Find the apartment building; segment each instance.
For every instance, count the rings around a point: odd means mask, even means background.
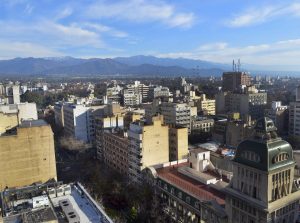
[[[66,134],[75,138],[75,139],[83,141],[89,143],[94,143],[95,141],[95,117],[102,114],[105,107],[106,106],[88,106],[81,104],[65,104],[63,107],[64,126],[64,130]]]
[[[266,116],[272,119],[274,123],[277,128],[277,132],[282,135],[286,134],[288,133],[289,119],[289,111],[288,106],[283,106],[281,103],[281,101],[273,101],[270,109],[266,109],[265,112],[265,116]]]
[[[144,85],[146,84],[141,84],[140,81],[135,81],[134,84],[127,85],[124,89],[124,94],[137,95],[141,95],[140,97],[142,102],[147,102],[150,98],[150,89],[152,89],[152,87],[150,86]]]
[[[46,182],[52,179],[57,180],[53,132],[52,131],[50,126],[44,120],[34,120],[32,121],[24,121],[15,129],[13,129],[7,133],[0,136],[0,161],[1,165],[0,172],[0,191],[4,190],[7,187],[18,187],[30,185],[37,182]]]
[[[128,176],[129,166],[129,159],[128,161],[129,154],[129,150],[130,142],[128,138],[126,133],[119,129],[112,129],[110,130],[104,130],[102,139],[103,141],[103,160],[104,162],[108,167],[113,169],[123,175]]]
[[[217,102],[216,103],[218,112],[222,111],[225,113],[229,113],[227,112],[233,113],[235,112],[240,113],[241,116],[249,115],[254,119],[258,119],[264,116],[264,110],[266,109],[267,103],[267,93],[265,92],[259,92],[256,88],[252,86],[253,87],[248,87],[241,93],[233,93],[229,92],[226,94],[218,94],[218,97],[216,97]],[[221,107],[221,105],[223,106],[225,107]]]
[[[142,102],[143,97],[142,94],[138,93],[127,93],[127,91],[124,91],[123,95],[122,96],[122,104],[125,106],[133,106],[140,105]]]
[[[187,158],[188,150],[188,129],[184,127],[174,126],[170,126],[169,129],[169,159],[170,161],[174,161],[178,160],[185,159]]]
[[[191,128],[191,107],[188,105],[184,103],[178,104],[180,103],[162,103],[160,106],[160,112],[164,117],[164,124],[180,126],[188,128],[190,134]]]
[[[104,158],[104,133],[107,131],[111,132],[114,129],[123,129],[124,125],[124,117],[123,115],[119,113],[115,113],[115,114],[108,115],[106,114],[102,116],[97,116],[95,119],[96,141],[95,139],[97,151],[97,159],[101,160],[101,162]]]
[[[169,130],[167,125],[163,125],[163,116],[157,116],[153,117],[152,124],[149,125],[143,121],[138,121],[131,123],[128,132],[128,137],[130,141],[129,158],[129,179],[133,182],[142,183],[142,170],[149,166],[154,165],[160,163],[164,163],[169,161]]]
[[[191,134],[200,134],[204,132],[206,132],[208,133],[212,131],[214,126],[214,119],[209,118],[205,117],[203,117],[195,116],[191,118]]]
[[[250,86],[251,84],[251,79],[250,75],[244,72],[239,72],[233,71],[235,72],[224,72],[222,77],[223,79],[223,83],[222,90],[225,91],[230,91],[232,92],[240,89],[242,85],[246,86]]]
[[[214,99],[207,99],[205,94],[202,94],[200,98],[201,99],[195,100],[195,104],[197,107],[197,111],[201,113],[203,114],[201,115],[215,115],[215,105],[216,103]]]

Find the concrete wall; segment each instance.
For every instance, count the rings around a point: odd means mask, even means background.
[[[143,127],[143,137],[142,141],[143,145],[142,151],[143,149],[143,167],[151,166],[160,163],[164,163],[169,161],[169,135],[168,126],[163,126],[161,125],[161,121],[162,120],[158,119],[157,120],[153,120],[153,125]]]
[[[188,129],[186,128],[182,128],[170,127],[169,130],[169,142],[170,152],[169,150],[170,156],[170,161],[185,159],[187,158],[188,150]]]
[[[0,112],[0,135],[6,132],[6,130],[16,127],[18,124],[18,118],[17,114],[7,114]]]
[[[29,127],[27,128],[23,127],[17,129],[17,135],[0,136],[0,161],[1,165],[0,172],[0,190],[3,190],[6,186],[11,187],[20,187],[29,185],[35,182],[45,182],[52,178],[57,179],[53,133],[49,125],[42,125],[44,126]]]

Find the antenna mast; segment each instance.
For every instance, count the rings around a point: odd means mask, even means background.
[[[238,60],[238,64],[237,67],[238,65],[238,70],[236,71],[240,72],[241,65],[240,60],[239,58]]]
[[[233,61],[232,68],[234,72],[235,70],[235,61],[233,59]]]

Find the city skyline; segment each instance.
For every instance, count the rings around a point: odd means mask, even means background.
[[[241,58],[243,63],[269,67],[274,70],[298,70],[297,59],[300,55],[300,41],[298,28],[300,21],[300,1],[246,1],[242,3],[234,0],[223,0],[216,2],[190,0],[186,1],[173,1],[161,0],[149,1],[141,0],[119,1],[57,1],[45,0],[37,2],[28,0],[5,0],[0,2],[0,23],[1,27],[0,46],[0,59],[8,59],[16,57],[50,57],[71,56],[83,58],[100,57],[100,58],[121,56],[146,55],[175,58],[180,57],[203,60],[228,64],[234,58]]]

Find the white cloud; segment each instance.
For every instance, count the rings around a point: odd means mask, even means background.
[[[158,54],[157,56],[162,57],[169,57],[174,58],[183,57],[193,59],[197,59],[210,61],[224,63],[229,63],[235,58],[240,58],[244,63],[262,65],[298,65],[300,56],[300,39],[292,39],[266,44],[262,44],[243,46],[239,47],[235,46],[231,46],[227,43],[214,43],[202,45],[193,51],[181,52],[174,52],[162,54]]]
[[[107,33],[112,36],[121,38],[128,37],[128,35],[127,33],[116,29],[112,27],[107,26],[97,23],[83,23],[83,26],[94,30],[101,33]]]
[[[26,6],[24,10],[25,13],[30,15],[32,12],[34,8],[31,4],[27,3],[29,4],[26,4]]]
[[[74,47],[87,46],[95,48],[102,48],[106,46],[99,34],[95,32],[81,27],[81,26],[73,24],[69,25],[65,25],[47,20],[42,20],[35,23],[27,23],[7,21],[0,21],[1,33],[1,37],[4,38],[17,41],[35,42],[42,45],[45,43],[50,46],[63,48],[68,47]]]
[[[66,18],[73,14],[73,9],[69,7],[66,8],[59,12],[55,19],[58,20]]]
[[[98,34],[92,31],[83,28],[77,25],[72,24],[70,25],[63,25],[61,24],[48,21],[46,21],[41,23],[34,26],[33,28],[43,34],[51,36],[56,38],[56,41],[62,45],[81,46],[91,46],[96,48],[100,48],[104,47],[104,43]]]
[[[64,56],[61,52],[53,50],[41,45],[35,44],[28,42],[16,42],[12,41],[0,40],[0,58],[3,59],[8,59],[16,57],[39,57]]]
[[[188,28],[192,26],[194,22],[195,18],[194,13],[189,13],[177,12],[174,6],[166,3],[160,0],[153,1],[139,0],[121,0],[117,2],[114,2],[102,0],[97,0],[94,4],[90,5],[86,11],[85,16],[93,18],[109,18],[124,19],[135,22],[140,22],[159,21],[171,27],[181,27]]]
[[[240,27],[249,26],[251,25],[263,23],[281,16],[300,16],[300,3],[296,2],[293,3],[284,5],[271,5],[265,6],[258,8],[250,8],[240,14],[234,16],[233,18],[226,22],[227,25],[231,27]]]

